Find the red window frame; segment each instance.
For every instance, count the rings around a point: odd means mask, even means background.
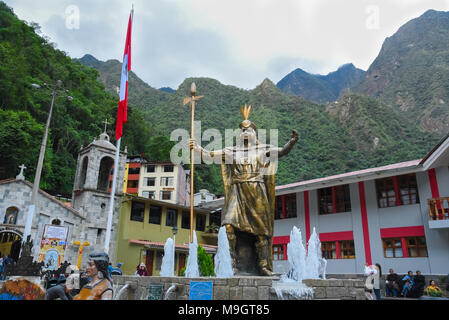
[[[403,205],[407,205],[416,204],[420,203],[418,189],[417,185],[416,174],[412,173],[410,174],[402,175],[379,179],[375,181],[376,186],[377,200],[379,208],[393,207]]]
[[[348,258],[346,258],[342,257],[341,251],[342,243],[347,241],[351,241],[354,242],[354,240],[353,231],[345,231],[341,232],[321,233],[320,232],[319,237],[319,238],[322,243],[322,249],[323,247],[323,243],[326,244],[333,243],[335,242],[336,255],[336,259],[355,259],[355,246],[354,249],[354,257]]]
[[[284,249],[284,245],[280,244],[273,244],[272,249],[273,261],[274,261],[284,260],[284,254],[285,256]]]
[[[288,260],[287,249],[287,245],[290,241],[290,236],[276,236],[278,237],[273,237],[272,244],[272,254],[274,254],[273,249],[274,246],[282,246],[283,256],[283,260]]]
[[[351,206],[349,186],[348,183],[344,185],[336,186],[326,188],[318,189],[318,206],[320,215],[338,213],[347,212],[351,211]]]
[[[381,237],[383,242],[388,239],[394,238],[398,239],[399,238],[401,239],[402,249],[403,254],[402,258],[410,258],[409,251],[409,239],[416,239],[418,251],[425,247],[418,244],[420,239],[424,238],[425,246],[427,254],[426,256],[416,256],[419,257],[428,257],[427,242],[426,240],[424,226],[411,226],[409,227],[387,228],[380,229]],[[387,258],[384,253],[384,257]]]
[[[276,196],[275,203],[275,219],[282,219],[293,218],[297,217],[296,194],[297,193],[291,193],[293,194],[288,194],[284,195]]]

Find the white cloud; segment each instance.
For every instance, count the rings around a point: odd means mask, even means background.
[[[135,3],[135,16],[133,40],[133,71],[153,87],[169,86],[176,88],[185,78],[193,76],[205,76],[214,78],[224,83],[252,89],[267,76],[275,82],[296,68],[301,68],[309,72],[325,74],[345,63],[352,62],[358,67],[366,70],[378,54],[385,37],[390,36],[403,24],[430,9],[449,10],[448,0],[300,0],[226,0],[136,0],[130,1],[108,0],[91,1],[83,0],[50,0],[42,1],[18,0],[6,0],[6,4],[13,7],[20,19],[41,23],[43,33],[57,43],[59,49],[66,51],[73,57],[80,57],[87,52],[102,60],[122,58],[127,21],[131,4]],[[80,10],[80,28],[74,31],[66,28],[66,7],[76,5]],[[374,17],[368,7],[378,8],[378,17]],[[378,28],[369,28],[374,20],[378,18]]]

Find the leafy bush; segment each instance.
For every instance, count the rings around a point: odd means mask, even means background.
[[[215,276],[214,269],[213,260],[212,258],[205,250],[201,245],[198,245],[198,263],[199,273],[201,277]],[[185,271],[186,267],[183,267],[180,272],[180,276],[185,276]],[[188,258],[187,258],[186,263],[187,265],[187,262]]]

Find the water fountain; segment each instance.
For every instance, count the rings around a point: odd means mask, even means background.
[[[198,256],[198,251],[197,253],[198,247],[196,234],[197,233],[193,232],[193,242],[189,244],[189,256],[187,261],[187,265],[185,271],[185,277],[192,278],[199,277]]]
[[[218,237],[218,247],[217,252],[214,259],[215,269],[215,273],[216,277],[220,278],[224,278],[233,277],[234,275],[229,247],[229,243],[226,232],[226,229],[223,225],[219,230]]]
[[[313,228],[313,232],[308,241],[308,246],[306,262],[305,277],[309,279],[319,279],[319,271],[321,263],[320,262],[322,254],[321,249],[321,243],[316,233],[315,228]]]
[[[294,226],[290,235],[290,242],[287,246],[288,254],[288,259],[290,266],[290,270],[281,277],[280,281],[272,284],[279,299],[284,299],[284,294],[286,293],[295,298],[300,299],[311,299],[314,293],[312,288],[307,287],[303,282],[304,279],[320,279],[320,274],[324,280],[325,278],[325,268],[327,263],[325,259],[322,258],[321,247],[321,243],[314,227],[308,242],[308,250],[306,251],[302,241],[302,236],[300,230]]]
[[[160,276],[171,277],[175,276],[174,275],[174,264],[175,250],[174,243],[173,239],[169,238],[168,238],[165,244],[164,249],[164,254],[162,262]]]
[[[308,265],[308,279],[321,279],[325,280],[326,278],[325,273],[327,264],[327,260],[324,258],[322,258],[321,243],[317,234],[314,227],[313,231],[308,244],[308,256],[309,260],[305,263]]]

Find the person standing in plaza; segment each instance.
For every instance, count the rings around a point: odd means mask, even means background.
[[[366,262],[365,265],[364,273],[367,278],[365,280],[365,295],[367,300],[373,300],[375,299],[375,295],[373,294],[374,284],[374,277],[377,272],[376,268],[372,265],[367,264]]]
[[[380,282],[382,275],[381,267],[380,264],[376,263],[374,267],[376,271],[373,276],[373,290],[375,294],[376,298],[376,300],[381,300],[380,287]]]

